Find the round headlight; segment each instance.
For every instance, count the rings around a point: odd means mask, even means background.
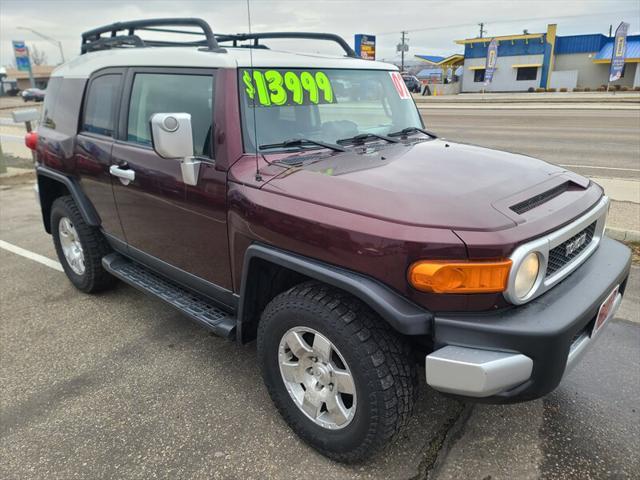
[[[521,263],[515,275],[514,290],[515,296],[521,299],[527,296],[535,284],[538,276],[540,264],[538,255],[532,252],[527,255]]]

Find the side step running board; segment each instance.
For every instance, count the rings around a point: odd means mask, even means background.
[[[236,318],[225,312],[216,306],[207,298],[191,292],[147,268],[116,253],[112,253],[102,258],[102,266],[110,273],[121,280],[144,292],[155,296],[171,305],[192,319],[217,335],[230,339],[235,339]]]

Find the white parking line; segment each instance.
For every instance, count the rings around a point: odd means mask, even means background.
[[[43,256],[22,248],[14,245],[0,239],[0,248],[24,257],[37,262],[58,271],[62,272],[64,271],[60,263],[56,261],[52,260],[47,257]]]
[[[0,134],[0,139],[10,141],[24,141],[24,135],[20,135],[4,134]]]

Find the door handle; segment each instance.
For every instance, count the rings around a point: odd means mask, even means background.
[[[109,169],[110,174],[119,178],[120,178],[122,183],[126,185],[130,182],[135,180],[135,171],[128,169],[122,169],[116,165],[112,165]]]

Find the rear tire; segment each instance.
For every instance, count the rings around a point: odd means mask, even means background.
[[[117,279],[109,274],[102,266],[102,258],[112,251],[98,228],[86,224],[75,203],[71,196],[64,196],[56,199],[52,205],[50,221],[52,235],[57,255],[68,278],[75,287],[86,293],[92,293],[105,290],[114,286]]]
[[[315,282],[305,282],[275,297],[264,310],[258,329],[258,354],[265,383],[274,403],[291,428],[304,440],[323,454],[335,460],[348,463],[361,461],[377,452],[406,424],[412,412],[417,392],[417,377],[415,363],[411,361],[410,349],[400,336],[360,301],[337,289]],[[309,403],[315,405],[313,398],[326,392],[325,388],[336,390],[341,399],[342,410],[351,413],[334,416],[335,401],[319,401],[321,407],[313,406],[309,415]],[[329,362],[317,358],[321,347],[316,348],[316,337],[321,345],[329,343]],[[342,392],[345,371],[351,375],[352,381],[343,391],[355,390],[352,398]],[[333,418],[347,418],[352,417],[341,424],[331,424]],[[290,337],[292,331],[300,333],[298,337]],[[296,369],[294,374],[289,373],[292,364]],[[292,347],[300,338],[302,343]]]

